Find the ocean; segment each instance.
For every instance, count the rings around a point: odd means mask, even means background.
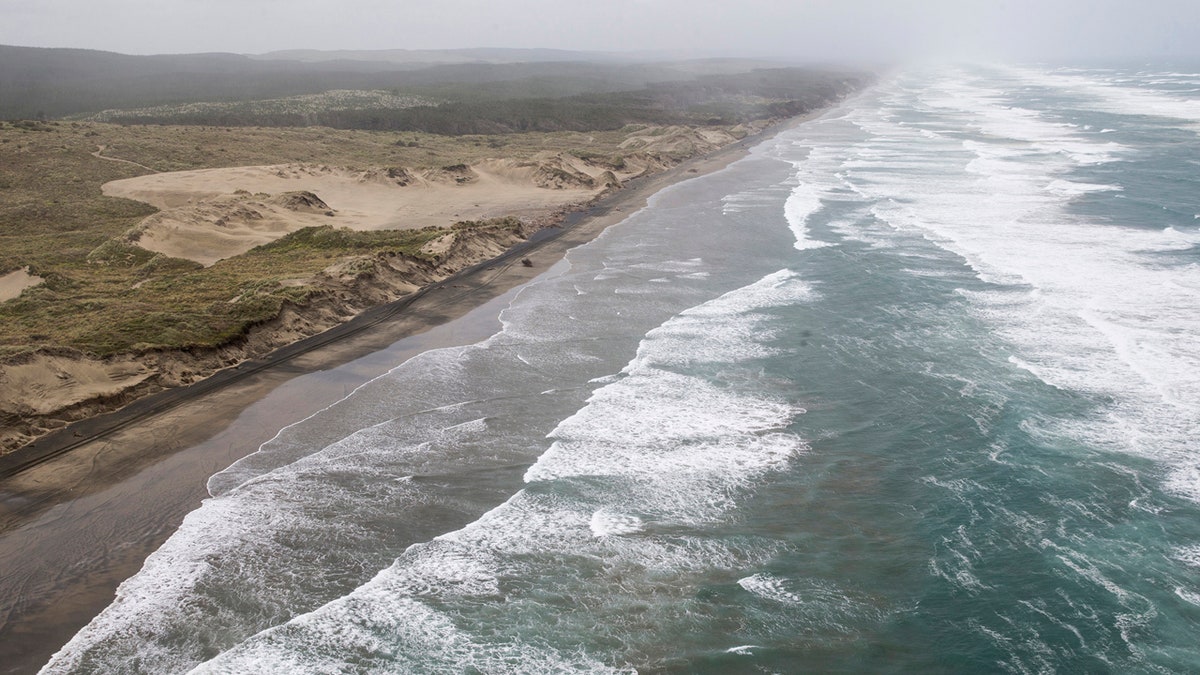
[[[117,598],[46,665],[46,673],[400,673],[1199,672],[1200,664],[1200,73],[1161,69],[960,66],[898,72],[817,119],[784,131],[722,171],[676,184],[521,290],[501,316],[502,330],[478,344],[423,352],[279,435],[209,481],[210,497],[118,592]]]

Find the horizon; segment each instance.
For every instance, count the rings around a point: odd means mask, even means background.
[[[14,0],[0,0],[0,44],[45,48],[90,49],[137,56],[218,53],[257,55],[294,50],[338,51],[504,49],[538,49],[619,54],[660,52],[698,58],[746,57],[802,61],[897,62],[916,60],[1187,60],[1200,58],[1200,7],[1181,0],[1152,0],[1135,7],[1121,0],[1077,0],[993,2],[968,7],[946,0],[888,2],[884,0],[812,0],[797,7],[759,0],[730,5],[708,1],[685,4],[678,0],[621,0],[603,7],[543,0],[523,0],[500,7],[477,0],[461,0],[443,7],[403,7],[372,0],[347,0],[335,6],[325,0],[246,0],[236,5],[224,1],[166,0],[148,7],[130,0],[84,3],[77,0],[46,0],[35,5]]]
[[[275,60],[302,63],[316,63],[336,61],[393,63],[397,66],[493,65],[531,63],[605,63],[630,65],[655,63],[719,61],[759,61],[779,67],[820,67],[849,68],[868,71],[887,71],[915,65],[934,66],[952,64],[1039,64],[1088,67],[1151,65],[1193,66],[1200,68],[1200,53],[1168,56],[1121,54],[1018,59],[991,56],[967,57],[960,56],[889,58],[837,58],[813,56],[809,58],[788,55],[669,50],[628,50],[624,51],[576,50],[551,47],[519,47],[473,46],[437,48],[390,47],[361,49],[298,47],[256,52],[221,51],[217,50],[138,53],[93,47],[32,45],[0,42],[0,48],[93,52],[135,58],[225,56],[241,57],[265,61]],[[548,59],[467,59],[464,53],[473,51],[518,52],[558,52],[564,55],[577,55],[581,58]],[[355,58],[368,55],[407,52],[415,55],[463,54],[462,61],[414,58],[410,61],[379,58]],[[300,59],[291,55],[306,53],[321,55],[349,54],[343,57]]]

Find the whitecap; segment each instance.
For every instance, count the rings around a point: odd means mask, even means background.
[[[615,512],[608,509],[600,509],[593,514],[589,524],[592,534],[597,537],[631,534],[644,530],[644,523],[641,518],[633,515]]]

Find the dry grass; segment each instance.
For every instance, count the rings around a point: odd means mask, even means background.
[[[277,241],[206,268],[189,261],[149,253],[134,246],[108,245],[104,257],[94,256],[85,282],[53,276],[43,285],[26,291],[19,299],[0,306],[4,340],[16,340],[27,334],[42,343],[73,348],[100,356],[158,348],[216,347],[242,334],[248,327],[276,316],[285,301],[301,303],[319,289],[313,285],[286,285],[286,280],[309,277],[346,258],[366,254],[400,254],[420,258],[419,247],[442,233],[439,229],[369,232],[355,232],[324,227],[300,230]]]

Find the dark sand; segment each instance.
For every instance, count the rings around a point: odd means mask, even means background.
[[[584,243],[646,204],[650,195],[676,182],[719,169],[745,155],[747,147],[782,129],[778,126],[656,176],[635,181],[589,210],[572,214],[562,228],[543,232],[547,236],[431,288],[399,310],[363,318],[320,336],[301,349],[287,348],[263,360],[245,364],[222,379],[171,392],[159,401],[140,402],[114,414],[67,427],[56,439],[44,438],[36,449],[6,457],[8,465],[0,465],[0,485],[0,675],[36,672],[62,645],[112,601],[116,587],[139,569],[143,562],[208,495],[205,487],[208,477],[255,450],[283,427],[338,401],[356,387],[426,349],[479,342],[499,330],[498,316],[520,287],[561,260],[567,250]],[[531,268],[519,263],[524,256],[534,262]]]

